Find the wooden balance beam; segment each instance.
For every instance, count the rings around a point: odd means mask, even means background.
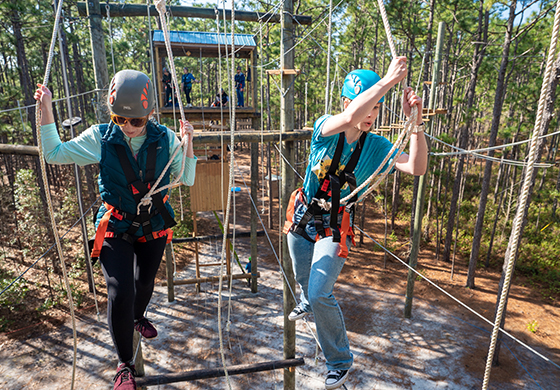
[[[196,370],[179,373],[165,374],[152,376],[140,377],[136,378],[137,388],[180,382],[221,377],[225,376],[224,367],[216,368]],[[229,376],[251,373],[288,368],[305,365],[303,357],[298,359],[292,359],[272,361],[267,362],[241,365],[232,366],[227,369]]]

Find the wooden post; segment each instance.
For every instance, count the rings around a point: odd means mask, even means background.
[[[195,241],[195,274],[197,279],[201,278],[200,277],[200,267],[199,260],[198,241]],[[197,222],[196,213],[197,212],[193,211],[193,237],[197,237]],[[200,294],[200,283],[196,283],[196,292]]]
[[[168,302],[174,302],[174,271],[173,256],[173,252],[172,243],[168,243],[165,248],[166,270],[167,275],[168,297]]]
[[[251,196],[254,202],[254,207],[251,205],[251,284],[251,292],[256,294],[258,290],[257,285],[258,260],[257,235],[258,216],[257,218],[258,197],[259,175],[259,143],[251,143]],[[255,116],[252,121],[252,125],[254,129],[258,129],[260,122],[259,118]]]
[[[291,259],[288,249],[286,236],[282,234],[282,263],[287,280],[283,280],[284,338],[284,359],[291,359],[295,357],[295,322],[288,320],[288,314],[295,308],[295,299],[292,294],[295,290],[295,282]],[[293,48],[293,0],[285,0],[283,10],[281,14],[281,26],[280,69],[294,69],[294,62],[295,58]],[[293,83],[295,76],[282,73],[281,84],[280,127],[281,133],[294,128],[294,88]],[[294,190],[294,173],[289,165],[280,157],[282,170],[280,202],[279,227],[284,219],[291,192]],[[293,165],[294,159],[294,141],[282,141],[280,145],[281,154]],[[284,368],[284,390],[295,390],[295,372]]]
[[[90,40],[92,49],[92,53],[94,65],[94,75],[97,89],[101,89],[108,88],[110,82],[107,65],[106,56],[106,51],[104,43],[104,36],[101,21],[101,14],[99,0],[90,0],[86,2],[87,10],[87,14],[89,22]],[[99,118],[104,123],[109,122],[110,118],[106,110],[98,109]],[[100,90],[97,94],[98,105],[102,105],[106,103],[103,100],[103,94]]]
[[[145,376],[144,361],[142,352],[141,341],[142,337],[138,331],[134,330],[133,335],[133,351],[137,351],[134,362],[137,377],[141,377]]]
[[[416,269],[419,250],[422,227],[422,222],[424,210],[425,193],[428,171],[419,178],[419,184],[416,203],[414,222],[414,226],[411,251],[409,259],[409,266]],[[445,22],[440,22],[439,26],[434,65],[433,67],[431,91],[429,103],[429,109],[432,109],[435,101],[435,89],[438,84],[441,59],[441,55],[445,30]],[[414,290],[414,282],[417,275],[409,268],[407,280],[407,288],[406,292],[404,314],[405,318],[411,318],[412,304]],[[429,168],[429,157],[430,143],[427,138],[428,146],[428,170]],[[434,121],[432,120],[429,125],[432,126]]]

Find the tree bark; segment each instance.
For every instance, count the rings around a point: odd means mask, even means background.
[[[472,114],[479,69],[482,63],[483,55],[485,51],[485,46],[477,44],[474,51],[471,69],[471,75],[467,92],[467,105],[466,109],[467,115],[465,125],[461,128],[458,147],[462,149],[466,149],[469,137],[469,132],[472,122]],[[454,223],[457,210],[457,205],[460,189],[460,185],[463,174],[464,161],[465,159],[464,155],[459,155],[453,187],[452,197],[449,208],[446,236],[443,257],[444,261],[449,262]],[[480,41],[486,33],[484,13],[484,1],[481,0],[479,4],[479,22],[477,34],[477,40]]]

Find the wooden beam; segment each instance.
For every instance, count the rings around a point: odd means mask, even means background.
[[[39,156],[38,147],[36,146],[20,145],[4,144],[0,144],[0,154],[21,155],[28,155]]]
[[[273,69],[271,70],[266,70],[266,73],[272,75],[283,75],[281,74],[290,75],[299,75],[301,74],[301,70],[299,69]]]
[[[174,284],[175,286],[179,285],[183,285],[196,284],[210,282],[218,282],[220,278],[219,276],[214,276],[210,277],[199,277],[190,279],[182,280],[174,280]],[[244,273],[242,274],[224,275],[222,279],[228,279],[230,278],[235,280],[240,279],[249,279],[253,277],[253,275],[249,273]],[[162,282],[161,286],[167,286],[167,282]],[[258,271],[255,277],[260,277],[260,273]],[[200,263],[199,267],[203,265]]]
[[[108,3],[110,17],[143,17],[148,15],[146,5],[136,4],[132,4]],[[174,17],[210,19],[215,20],[216,16],[214,8],[203,8],[183,6],[167,6]],[[280,23],[280,15],[276,14],[265,16],[265,13],[235,10],[235,17],[236,21],[260,22],[271,23]],[[300,25],[312,25],[312,17],[303,15],[294,15],[293,17]],[[78,2],[77,7],[80,16],[86,16],[86,2]],[[154,5],[150,5],[150,16],[159,15]],[[106,6],[101,7],[101,16],[107,17]],[[231,20],[231,10],[225,10],[227,20]],[[222,15],[223,9],[218,9],[219,14]]]
[[[180,373],[166,374],[136,378],[136,383],[139,389],[143,386],[152,386],[203,379],[215,378],[225,376],[223,367],[216,368],[195,370]],[[227,368],[228,375],[237,375],[288,368],[305,365],[303,358],[290,359],[232,366]]]

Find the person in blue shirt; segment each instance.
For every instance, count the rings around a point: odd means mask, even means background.
[[[242,72],[240,67],[238,65],[236,74],[234,77],[235,84],[237,96],[237,107],[244,107],[244,98],[245,80],[245,76]]]
[[[296,279],[301,289],[301,301],[287,317],[294,322],[311,312],[314,314],[319,343],[324,354],[328,371],[325,382],[325,389],[336,389],[344,384],[353,363],[342,312],[333,293],[333,287],[343,267],[353,240],[352,222],[353,218],[353,208],[349,206],[340,208],[333,206],[337,201],[350,194],[351,190],[361,184],[377,170],[393,145],[383,137],[370,133],[386,93],[407,75],[406,57],[398,57],[392,61],[385,77],[381,78],[373,71],[361,69],[350,72],[346,77],[343,85],[344,111],[336,115],[324,115],[315,122],[310,149],[310,153],[303,188],[294,192],[288,210],[285,230]],[[404,88],[403,109],[408,117],[413,106],[419,108],[409,148],[409,154],[393,155],[390,159],[397,159],[395,169],[408,174],[423,175],[427,168],[427,145],[422,129],[422,100],[409,88]],[[331,168],[331,163],[338,147],[340,158],[338,167]],[[362,152],[352,158],[356,149]],[[326,204],[330,201],[332,206],[330,212]],[[333,213],[338,220],[332,224]],[[386,170],[389,162],[381,169]]]
[[[188,108],[193,107],[191,103],[191,99],[192,83],[198,83],[201,81],[197,81],[193,75],[189,71],[187,67],[183,67],[183,74],[181,80],[182,85],[184,93],[185,93],[186,97],[187,106]]]
[[[133,333],[135,328],[145,339],[158,336],[155,327],[144,315],[153,292],[155,277],[160,264],[166,243],[171,240],[174,213],[168,201],[167,190],[151,195],[149,205],[141,202],[154,182],[163,174],[159,188],[169,183],[171,174],[177,176],[184,167],[180,182],[190,186],[194,184],[196,161],[192,148],[193,126],[187,121],[181,121],[181,137],[188,137],[186,158],[183,162],[183,150],[179,150],[168,169],[163,171],[176,150],[183,148],[175,133],[153,119],[155,96],[153,85],[148,76],[141,72],[133,70],[124,70],[115,74],[110,84],[107,101],[107,105],[111,113],[111,122],[92,126],[76,137],[66,142],[61,142],[54,120],[52,108],[52,93],[40,83],[34,97],[39,101],[42,115],[41,130],[42,147],[46,161],[52,164],[99,164],[99,190],[103,203],[97,214],[96,227],[96,237],[92,253],[92,259],[98,256],[106,282],[108,302],[107,317],[109,328],[120,361],[114,379],[114,390],[136,390],[133,359]]]

